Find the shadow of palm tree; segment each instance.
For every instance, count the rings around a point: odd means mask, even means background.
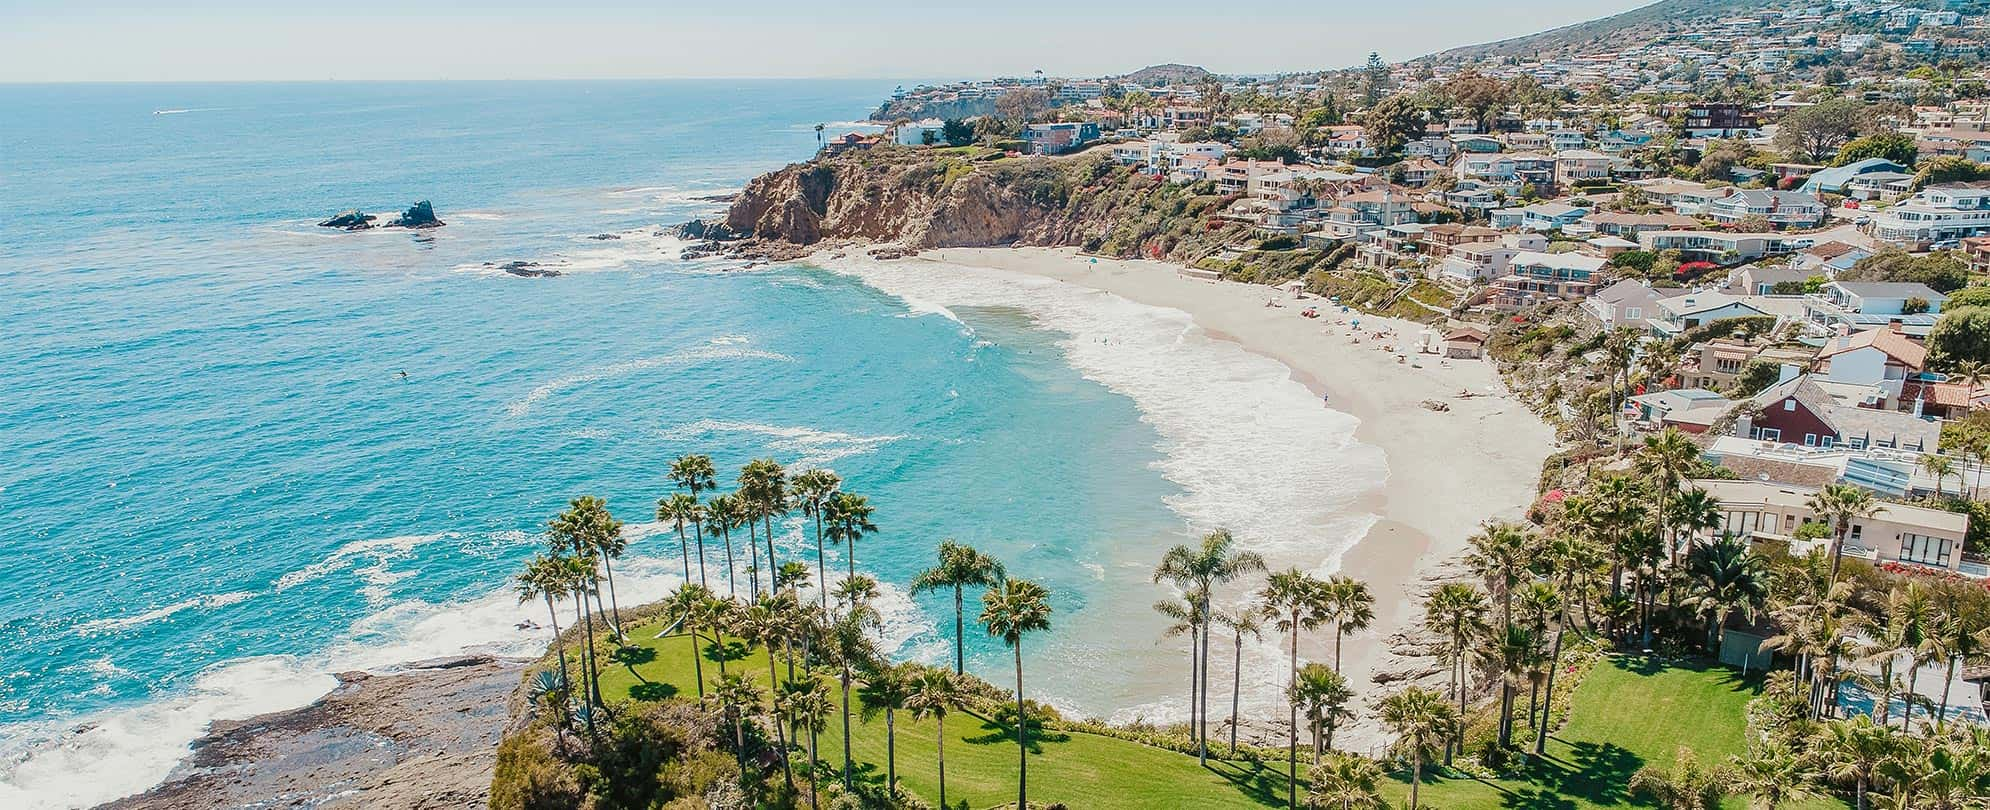
[[[1014,728],[977,715],[976,719],[981,720],[981,735],[963,738],[963,742],[976,745],[1003,744],[1016,744],[1016,736]],[[1061,743],[1070,740],[1070,735],[1064,732],[1044,729],[1037,723],[1031,723],[1026,749],[1032,754],[1043,754],[1042,743]]]
[[[1254,802],[1267,806],[1284,806],[1288,782],[1284,772],[1269,768],[1262,764],[1211,759],[1207,765],[1207,769],[1234,785],[1241,793]]]
[[[735,640],[728,639],[721,642],[706,643],[701,652],[707,660],[715,662],[722,660],[729,662],[742,660],[749,656],[751,651],[749,647],[742,642]]]
[[[1630,778],[1644,763],[1641,757],[1613,743],[1600,744],[1583,741],[1569,744],[1573,760],[1565,760],[1551,755],[1534,761],[1526,770],[1527,778],[1559,795],[1580,797],[1597,804],[1618,804],[1627,801],[1626,786]],[[1518,793],[1524,795],[1529,791],[1523,790]]]
[[[676,696],[679,690],[672,684],[646,681],[630,687],[629,694],[633,699],[644,701],[659,701]]]

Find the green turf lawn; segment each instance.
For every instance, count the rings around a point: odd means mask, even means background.
[[[1624,659],[1595,665],[1574,695],[1571,723],[1548,741],[1548,760],[1523,781],[1435,778],[1422,787],[1423,806],[1445,810],[1616,808],[1631,804],[1623,789],[1631,774],[1649,761],[1669,765],[1681,744],[1694,748],[1703,761],[1719,761],[1743,749],[1743,708],[1757,688],[1726,668],[1645,665],[1641,659]],[[1261,768],[1215,761],[1204,769],[1190,756],[1091,734],[1055,732],[1031,743],[1030,778],[1032,801],[1061,801],[1080,808],[1258,808],[1284,805],[1285,779],[1279,765]],[[1014,801],[1017,752],[1013,736],[973,715],[956,714],[947,719],[948,799],[977,809]],[[644,651],[632,665],[611,664],[601,675],[604,699],[659,698],[675,694],[697,696],[687,637],[650,638],[655,628],[634,633]],[[901,713],[897,719],[898,778],[903,786],[933,802],[937,798],[936,724]],[[852,714],[853,749],[862,778],[883,782],[886,742],[883,716],[867,720]],[[728,670],[753,672],[763,684],[769,679],[766,656],[735,641],[729,645]],[[842,761],[840,717],[833,717],[820,738],[820,755],[834,775]],[[718,679],[717,648],[707,644],[704,671],[708,683]],[[1390,800],[1406,806],[1408,784],[1400,781],[1387,790]],[[1793,806],[1808,810],[1845,807],[1834,800]],[[1727,806],[1742,809],[1746,803],[1734,798]]]

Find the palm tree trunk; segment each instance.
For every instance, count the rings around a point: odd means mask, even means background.
[[[956,618],[956,675],[964,674],[964,623],[963,590],[957,583],[954,587],[954,603]]]
[[[1956,669],[1960,656],[1950,655],[1947,664],[1947,669],[1942,691],[1942,695],[1936,721],[1936,727],[1938,731],[1943,729],[1945,725],[1946,710],[1949,704],[1950,692]]]
[[[846,790],[851,789],[853,776],[853,760],[851,750],[850,703],[851,672],[847,662],[843,665],[840,678],[842,697],[843,756],[844,762],[842,776]]]
[[[1410,801],[1410,810],[1419,810],[1419,792],[1422,762],[1420,748],[1412,751],[1412,775]]]
[[[585,610],[585,593],[576,593],[576,610],[579,615],[577,621],[586,621],[586,647],[582,650],[581,661],[583,672],[583,699],[588,708],[584,718],[591,740],[596,733],[594,718],[594,707],[599,704],[599,695],[593,680],[593,637],[591,620],[587,620],[587,614]]]
[[[702,661],[701,638],[694,623],[687,620],[686,624],[690,634],[690,640],[692,655],[694,663],[694,676],[697,681],[698,694],[701,699],[705,697],[705,681],[702,674]]]
[[[1019,744],[1019,766],[1018,797],[1017,807],[1021,810],[1027,810],[1027,719],[1024,702],[1023,679],[1023,670],[1020,643],[1014,647],[1014,654],[1016,671],[1017,733]]]
[[[826,566],[821,512],[822,507],[819,503],[814,509],[815,533],[815,539],[818,551],[818,585],[821,607],[825,615],[829,614],[827,600],[829,588],[826,578]]]
[[[791,791],[794,787],[785,730],[777,712],[771,718],[777,739],[785,784]],[[770,699],[774,696],[772,690],[777,690],[781,682],[779,677],[772,644],[765,644],[768,657],[770,679],[769,683]]]
[[[895,711],[888,705],[885,712],[887,727],[887,796],[896,796],[895,755]]]
[[[769,587],[769,593],[778,592],[779,588],[777,576],[779,568],[772,540],[771,515],[763,516],[762,534],[766,543]]]
[[[944,748],[945,733],[944,728],[944,711],[935,714],[938,728],[936,741],[939,781],[939,800],[941,810],[946,810],[947,806],[945,790],[945,771]]]
[[[1336,622],[1334,628],[1334,672],[1341,675],[1342,655],[1343,628],[1341,622]]]
[[[1511,742],[1511,728],[1512,706],[1514,690],[1510,679],[1503,677],[1501,686],[1500,715],[1498,723],[1498,743],[1501,748],[1506,748]]]
[[[610,556],[603,552],[602,557],[604,569],[607,579],[611,610],[611,615],[614,622],[614,636],[618,639],[622,638],[622,623],[619,616],[619,604],[615,594],[615,587]]]
[[[564,648],[560,641],[560,632],[557,613],[552,593],[548,591],[544,595],[554,636],[554,648],[559,657],[561,674],[561,708],[562,714],[558,728],[565,729],[570,718],[571,682],[567,659]]]
[[[1232,711],[1230,719],[1230,739],[1229,743],[1230,757],[1235,758],[1237,747],[1238,727],[1240,708],[1241,667],[1241,631],[1238,631],[1235,638],[1235,654],[1233,672],[1233,690]]]
[[[1534,751],[1537,756],[1543,754],[1551,718],[1556,674],[1558,670],[1561,650],[1568,617],[1564,608],[1561,618],[1561,625],[1557,629],[1552,647],[1550,666],[1547,674],[1543,713],[1537,730]]]
[[[1198,765],[1206,765],[1207,755],[1208,669],[1208,653],[1209,627],[1205,624],[1197,635],[1199,635],[1197,661],[1198,695],[1195,717],[1195,736],[1198,743]]]
[[[726,560],[728,568],[727,579],[729,597],[737,598],[736,585],[736,566],[734,554],[730,541],[730,527],[722,527],[721,532],[724,543]]]
[[[701,519],[693,519],[694,535],[697,539],[698,574],[701,587],[708,587],[706,570],[707,566],[704,546],[705,536],[703,532]]]
[[[1920,668],[1920,661],[1916,660],[1910,651],[1909,656],[1910,673],[1907,693],[1904,697],[1904,713],[1902,731],[1910,730],[1914,704],[1914,698],[1917,693],[1918,676]]]
[[[812,722],[809,732],[809,767],[810,801],[811,808],[818,808],[818,765],[819,761],[818,750],[818,733]]]
[[[1297,806],[1296,797],[1296,762],[1298,715],[1297,702],[1289,700],[1288,749],[1288,807],[1295,810]],[[1298,611],[1294,609],[1292,617],[1292,624],[1288,694],[1296,683],[1297,632],[1299,627]]]
[[[684,523],[680,518],[675,526],[680,537],[680,547],[683,563],[684,583],[689,584],[691,580],[690,556],[691,552],[688,538],[684,530]]]
[[[761,593],[760,585],[761,566],[759,556],[759,548],[757,544],[756,521],[749,515],[745,522],[749,533],[748,537],[750,585],[750,595],[757,599]]]

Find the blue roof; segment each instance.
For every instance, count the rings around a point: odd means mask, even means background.
[[[1810,175],[1801,188],[1803,191],[1815,194],[1821,191],[1834,192],[1841,192],[1846,182],[1857,175],[1875,171],[1904,172],[1907,167],[1886,159],[1874,157],[1841,166],[1820,170]]]

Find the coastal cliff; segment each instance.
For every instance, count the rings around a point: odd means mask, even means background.
[[[972,148],[924,149],[882,147],[876,150],[828,157],[789,166],[754,179],[732,204],[723,221],[725,234],[744,240],[732,248],[739,253],[776,258],[800,256],[820,243],[865,241],[897,244],[912,250],[947,247],[1030,246],[1072,246],[1111,256],[1161,258],[1193,263],[1245,234],[1244,225],[1216,217],[1236,196],[1218,194],[1209,183],[1183,186],[1159,182],[1115,164],[1102,148],[1065,157],[1011,157],[997,151]]]

